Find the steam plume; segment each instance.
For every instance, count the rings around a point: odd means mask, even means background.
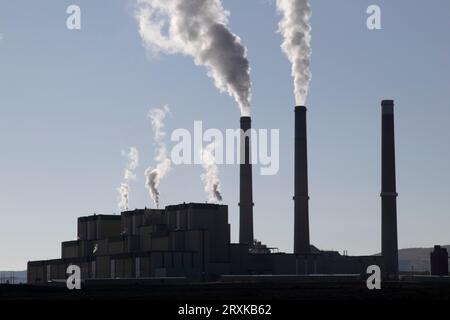
[[[117,189],[119,195],[119,199],[118,206],[120,210],[128,210],[129,202],[129,182],[136,179],[136,176],[134,172],[138,166],[139,162],[139,154],[137,148],[131,147],[128,153],[123,153],[123,155],[127,157],[128,161],[124,171],[124,180],[121,184]]]
[[[218,175],[218,169],[214,153],[215,151],[215,147],[214,143],[209,143],[202,151],[202,165],[205,171],[201,176],[201,178],[205,185],[204,189],[208,196],[208,202],[222,201],[222,197],[220,189],[220,181]]]
[[[151,110],[148,115],[151,120],[152,128],[154,132],[154,139],[156,146],[156,154],[154,160],[158,163],[154,169],[150,167],[145,171],[146,183],[149,193],[158,209],[160,206],[160,194],[158,188],[161,181],[171,169],[171,160],[167,158],[167,151],[165,143],[163,141],[165,134],[163,130],[164,126],[164,120],[170,111],[167,105],[162,108],[156,108]]]
[[[192,57],[196,65],[207,67],[209,77],[213,78],[215,85],[221,92],[225,92],[234,97],[240,107],[242,115],[249,116],[251,95],[250,68],[246,50],[239,37],[231,32],[228,27],[228,20],[229,12],[224,9],[220,0],[137,0],[136,18],[139,24],[139,32],[145,47],[149,52],[155,55],[161,52],[168,54],[183,54]]]
[[[284,39],[281,48],[292,64],[292,75],[294,78],[294,91],[297,105],[305,105],[306,99],[308,94],[311,77],[310,62],[311,64],[311,27],[310,23],[311,13],[311,9],[308,0],[277,0],[276,2],[278,11],[282,14],[282,18],[279,24],[279,31],[282,35]]]

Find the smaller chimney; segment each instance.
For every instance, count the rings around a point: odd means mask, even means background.
[[[310,254],[309,218],[309,205],[308,182],[307,146],[307,108],[303,106],[295,106],[295,133],[294,186],[294,254]]]
[[[241,146],[240,148],[241,152],[240,169],[240,198],[239,207],[240,211],[239,240],[240,244],[252,245],[254,240],[253,225],[253,209],[252,180],[251,147],[251,118],[247,116],[243,116],[240,120],[241,136],[240,142]]]
[[[382,205],[382,245],[383,267],[382,271],[387,278],[394,280],[398,279],[399,270],[398,259],[397,221],[397,205],[396,176],[395,153],[394,113],[394,100],[382,100],[382,189],[381,193]]]

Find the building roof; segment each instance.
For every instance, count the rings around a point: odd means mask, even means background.
[[[228,206],[227,205],[223,205],[208,203],[182,203],[184,204],[172,205],[166,206],[166,210],[171,210],[169,211],[178,210],[194,209],[207,210],[218,210],[221,208],[228,208]]]

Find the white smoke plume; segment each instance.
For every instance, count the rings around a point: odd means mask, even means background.
[[[218,175],[219,171],[218,170],[214,153],[215,151],[215,147],[214,143],[209,143],[201,152],[202,165],[205,171],[201,176],[201,178],[205,185],[204,189],[208,196],[208,202],[220,202],[223,200],[220,189],[220,181]]]
[[[294,79],[294,92],[297,105],[305,105],[307,95],[308,95],[310,81],[312,76],[310,68],[311,60],[311,27],[310,23],[311,13],[311,8],[308,0],[277,0],[276,2],[278,11],[282,14],[282,18],[279,24],[279,31],[282,35],[284,39],[281,48],[292,64],[292,75]]]
[[[165,118],[170,111],[167,105],[162,108],[155,108],[150,111],[148,116],[151,120],[152,127],[154,134],[154,141],[156,145],[156,151],[154,160],[158,163],[154,169],[150,167],[145,171],[146,183],[149,193],[158,209],[160,206],[160,194],[158,188],[161,181],[167,174],[170,171],[172,163],[170,159],[168,159],[166,146],[164,142],[165,132],[163,131]]]
[[[213,78],[216,87],[222,92],[226,92],[235,98],[241,109],[241,115],[250,116],[251,84],[249,62],[247,58],[247,51],[239,37],[231,32],[228,27],[228,20],[229,12],[224,9],[220,0],[137,0],[136,18],[139,24],[139,32],[145,47],[149,52],[155,55],[161,52],[168,54],[183,54],[192,57],[196,65],[207,67],[209,77]]]
[[[119,199],[118,206],[120,210],[128,210],[129,202],[129,187],[128,183],[121,183],[120,187],[117,188],[117,190],[119,194]]]
[[[122,154],[126,157],[128,161],[124,171],[124,179],[120,186],[117,190],[119,194],[119,199],[118,206],[120,210],[128,210],[129,204],[129,190],[130,192],[129,182],[136,179],[135,171],[138,166],[139,162],[139,153],[136,147],[131,147],[128,153],[122,152]]]

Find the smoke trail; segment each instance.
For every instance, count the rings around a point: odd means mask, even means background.
[[[208,196],[208,202],[222,201],[222,196],[220,190],[220,181],[218,175],[218,169],[214,153],[215,151],[215,147],[214,143],[210,143],[201,151],[202,155],[202,165],[206,172],[201,175],[201,178],[205,185],[204,189]]]
[[[136,18],[139,24],[139,32],[145,47],[150,53],[155,54],[162,52],[168,54],[174,54],[179,53],[193,57],[195,64],[206,67],[216,86],[221,92],[225,91],[235,98],[240,107],[242,115],[250,116],[251,85],[250,76],[250,67],[247,58],[247,50],[242,44],[240,38],[228,29],[228,12],[224,9],[220,0],[137,0]]]
[[[163,130],[164,124],[164,120],[170,111],[167,105],[161,109],[157,108],[151,110],[148,115],[151,120],[152,128],[154,132],[154,139],[156,146],[156,154],[154,160],[158,163],[154,169],[150,167],[145,171],[146,183],[149,193],[158,209],[160,205],[160,194],[158,188],[161,181],[171,169],[171,160],[167,158],[167,151],[165,143],[163,141],[165,134]]]
[[[137,148],[131,147],[128,153],[121,152],[123,155],[127,157],[128,161],[124,171],[124,180],[121,184],[117,189],[119,195],[119,199],[118,206],[120,210],[128,210],[129,200],[129,181],[137,179],[134,172],[138,166],[139,160],[139,154]]]
[[[306,99],[308,94],[311,77],[310,63],[311,55],[311,27],[310,23],[311,13],[311,9],[308,0],[277,0],[277,9],[282,14],[282,18],[279,24],[279,31],[284,38],[282,46],[283,51],[286,55],[292,64],[292,75],[294,78],[294,91],[297,105],[305,105]]]
[[[138,166],[139,162],[139,153],[136,147],[131,147],[128,153],[124,155],[128,158],[128,162],[127,165],[125,169],[124,178],[126,180],[135,180],[136,178],[136,174],[135,176],[134,172]]]
[[[120,210],[128,210],[129,202],[129,187],[128,183],[121,183],[120,187],[116,188],[119,193],[119,199],[118,206]]]

